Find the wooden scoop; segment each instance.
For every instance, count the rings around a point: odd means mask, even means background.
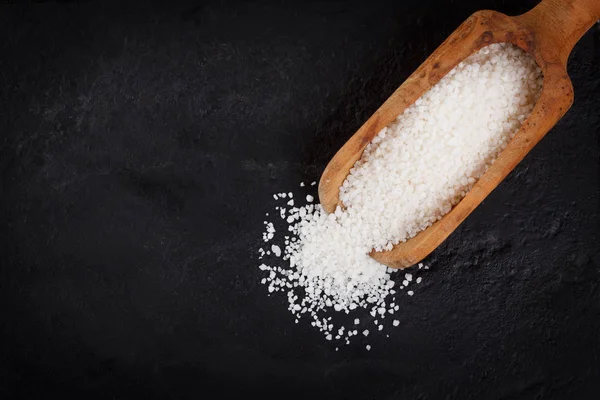
[[[512,43],[533,56],[543,73],[543,88],[535,107],[520,129],[496,160],[461,201],[440,220],[404,243],[399,243],[390,251],[372,252],[371,256],[379,262],[393,268],[404,268],[415,264],[428,255],[448,237],[457,227],[509,173],[570,108],[574,98],[572,85],[567,72],[568,56],[579,39],[600,17],[600,0],[543,0],[538,6],[524,14],[514,17],[487,10],[476,12],[454,31],[407,80],[399,87],[334,156],[324,171],[319,184],[319,195],[321,203],[326,211],[331,212],[340,204],[339,189],[350,169],[361,156],[365,147],[381,129],[385,127],[464,59],[489,44],[503,42]]]

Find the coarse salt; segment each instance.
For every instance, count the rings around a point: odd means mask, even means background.
[[[331,214],[326,213],[319,204],[312,204],[315,196],[305,193],[306,204],[284,200],[288,207],[279,207],[280,222],[288,225],[282,229],[291,236],[286,237],[283,248],[271,246],[271,251],[281,261],[276,265],[261,264],[260,269],[269,273],[265,283],[270,293],[284,291],[288,293],[289,310],[299,319],[306,314],[312,319],[311,324],[321,331],[327,340],[334,340],[332,332],[337,332],[335,338],[348,344],[357,331],[340,331],[327,313],[334,310],[334,316],[352,313],[370,314],[381,319],[399,309],[397,298],[389,307],[385,300],[394,294],[392,277],[393,271],[373,260],[368,254],[373,250],[390,250],[395,244],[408,240],[450,211],[472,187],[510,141],[533,108],[541,88],[542,76],[534,60],[520,49],[508,44],[492,44],[464,60],[378,134],[366,147],[361,157],[351,169],[339,192],[344,208],[339,207]],[[413,282],[420,283],[423,279],[417,274],[430,268],[421,263],[403,276],[401,290]],[[277,230],[269,224],[262,240],[272,241]],[[294,198],[293,192],[274,194],[275,200]],[[408,290],[406,295],[413,296],[414,290]],[[392,325],[399,326],[399,320],[393,320]],[[378,326],[378,330],[383,330],[383,321]]]

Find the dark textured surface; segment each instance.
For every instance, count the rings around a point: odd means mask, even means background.
[[[487,7],[515,15],[531,7],[536,1],[507,0],[485,1],[417,0],[287,4],[282,2],[233,3],[177,1],[158,3],[74,2],[0,6],[0,252],[0,399],[66,398],[216,398],[262,393],[265,398],[488,399],[600,399],[600,178],[599,146],[600,32],[597,25],[577,45],[569,65],[577,99],[572,109],[511,175],[429,260],[431,267],[417,295],[400,302],[402,326],[385,337],[371,338],[372,352],[357,344],[338,352],[307,324],[294,324],[282,297],[267,297],[256,266],[255,251],[260,244],[263,215],[270,208],[272,192],[296,187],[300,181],[316,180],[332,154],[433,49],[472,12]]]

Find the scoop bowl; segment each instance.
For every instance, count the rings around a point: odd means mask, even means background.
[[[321,204],[327,212],[333,212],[338,205],[343,206],[339,198],[339,189],[355,162],[359,160],[365,148],[379,131],[391,123],[411,105],[463,60],[484,47],[494,43],[510,43],[521,48],[535,59],[543,73],[543,87],[539,98],[532,112],[507,146],[461,201],[441,219],[412,238],[394,246],[392,250],[370,253],[375,260],[392,268],[405,268],[416,264],[438,247],[499,184],[569,109],[574,99],[573,88],[567,72],[568,57],[576,43],[591,26],[600,18],[600,0],[545,0],[525,14],[513,17],[487,10],[476,12],[460,25],[379,108],[334,156],[325,169],[319,183],[319,196]]]

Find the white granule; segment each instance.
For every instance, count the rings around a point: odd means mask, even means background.
[[[276,245],[272,245],[271,248],[272,253],[277,257],[280,257],[281,255],[281,251],[280,247]]]
[[[393,322],[393,326],[399,326],[399,321],[398,320],[394,320]]]
[[[366,345],[365,347],[367,351],[370,351],[371,347],[370,345]]]
[[[518,130],[532,109],[541,89],[542,78],[535,62],[525,53],[512,45],[494,44],[467,58],[374,138],[366,147],[360,160],[356,162],[340,189],[340,197],[345,207],[327,215],[319,204],[312,204],[314,196],[305,192],[313,189],[306,187],[299,197],[286,192],[275,195],[282,203],[278,208],[281,219],[276,222],[287,226],[276,229],[287,233],[281,253],[271,246],[271,252],[278,258],[259,267],[268,275],[266,282],[269,292],[286,292],[290,311],[299,320],[304,316],[309,317],[313,326],[321,331],[327,340],[342,340],[348,345],[358,331],[340,330],[337,319],[353,321],[342,317],[347,314],[382,320],[399,309],[391,276],[394,271],[367,256],[373,250],[390,250],[393,245],[411,238],[450,211],[472,187]],[[421,270],[430,268],[420,263],[395,283],[402,289],[422,281]],[[272,223],[268,223],[263,240],[271,241],[276,231]],[[286,208],[280,207],[291,198],[297,199]],[[298,204],[303,195],[306,200],[306,205]],[[385,326],[381,323],[374,323],[380,331]],[[413,296],[414,290],[407,290],[406,295]],[[391,324],[398,327],[399,321],[393,320]],[[359,318],[354,318],[355,325],[359,325]]]

